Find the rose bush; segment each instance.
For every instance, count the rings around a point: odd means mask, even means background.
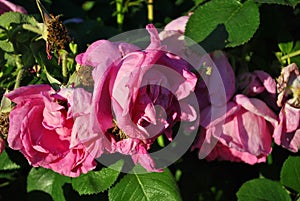
[[[86,151],[86,147],[83,143],[76,141],[75,136],[79,129],[77,126],[80,120],[88,123],[86,117],[90,111],[88,102],[91,102],[91,95],[87,92],[81,89],[65,88],[56,93],[49,85],[33,85],[19,88],[5,95],[8,98],[17,104],[11,112],[9,117],[10,121],[9,131],[7,140],[10,147],[21,152],[32,166],[39,167],[49,168],[58,173],[71,177],[75,177],[87,172],[95,168],[96,163],[90,153]]]
[[[182,121],[192,122],[196,120],[197,115],[192,105],[189,105],[188,98],[190,94],[194,92],[198,77],[191,72],[192,68],[188,63],[177,56],[167,52],[165,48],[161,44],[157,31],[153,25],[149,25],[145,28],[149,31],[151,41],[148,47],[144,50],[140,50],[134,45],[123,43],[114,43],[102,40],[94,43],[88,48],[86,52],[77,56],[76,61],[81,65],[86,65],[94,67],[93,71],[94,89],[93,94],[91,118],[93,123],[92,132],[98,133],[102,143],[101,149],[107,153],[113,153],[118,152],[126,155],[130,155],[135,163],[139,163],[149,171],[159,171],[155,166],[154,162],[147,151],[158,136],[165,134],[170,141],[172,138],[172,128],[177,122]]]

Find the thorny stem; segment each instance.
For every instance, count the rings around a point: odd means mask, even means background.
[[[148,6],[147,4],[148,12],[148,19],[149,23],[152,23],[154,18],[153,13],[153,0],[148,0]]]

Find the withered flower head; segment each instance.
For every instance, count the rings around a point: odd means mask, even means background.
[[[287,102],[295,107],[300,107],[300,75],[298,67],[295,63],[292,63],[282,69],[281,74],[277,79],[277,93],[278,91],[277,105],[281,107],[285,102]]]
[[[48,22],[47,29],[48,34],[47,35],[47,46],[46,51],[49,59],[51,59],[51,52],[54,51],[58,52],[59,54],[59,51],[65,49],[65,44],[66,44],[71,42],[71,38],[69,37],[68,32],[64,25],[63,24],[59,19],[59,16],[55,16],[51,15],[50,14],[51,18]]]
[[[44,24],[44,29],[42,35],[42,36],[46,41],[46,51],[48,58],[48,59],[52,59],[51,51],[52,52],[57,52],[59,55],[59,51],[65,49],[66,44],[71,42],[71,38],[69,37],[68,32],[66,28],[63,23],[59,20],[59,16],[55,16],[51,14],[48,13],[39,0],[36,0],[38,8],[39,8]]]

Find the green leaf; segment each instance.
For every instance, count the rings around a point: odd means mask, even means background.
[[[281,43],[278,44],[278,46],[282,53],[283,52],[284,54],[288,54],[292,51],[294,43],[293,42],[292,40],[291,42]]]
[[[287,5],[295,7],[299,2],[300,4],[300,0],[255,0],[255,2],[262,3],[272,4],[276,4]]]
[[[8,52],[13,52],[14,50],[13,44],[9,41],[7,40],[0,40],[0,47],[3,51]]]
[[[196,5],[197,5],[204,2],[206,0],[194,0],[195,4]]]
[[[288,187],[298,192],[300,192],[300,168],[299,170],[300,164],[300,157],[298,156],[291,156],[284,162],[280,175],[280,180],[283,185]]]
[[[114,184],[118,177],[122,168],[124,161],[120,160],[107,168],[103,168],[99,171],[91,171],[86,174],[83,174],[76,178],[72,178],[72,185],[73,189],[77,191],[80,195],[87,195],[96,194],[104,191],[111,187]]]
[[[256,31],[260,23],[259,18],[259,10],[257,4],[250,0],[247,1],[243,4],[236,0],[212,0],[197,8],[194,13],[190,18],[187,24],[185,34],[192,39],[197,42],[201,42],[206,38],[216,29],[219,24],[224,24],[226,29],[228,33],[228,37],[226,41],[226,47],[232,47],[240,45],[250,40]]]
[[[0,170],[13,170],[18,169],[21,167],[12,161],[11,160],[7,154],[5,150],[0,154]]]
[[[50,72],[49,74],[46,68],[46,66],[44,66],[44,70],[46,74],[46,76],[50,84],[56,84],[61,85],[61,82],[53,77],[53,76],[50,75]]]
[[[1,100],[0,107],[0,112],[5,113],[10,112],[12,109],[11,104],[11,100],[7,98],[4,96],[3,95]],[[8,93],[8,90],[6,90],[5,94]]]
[[[248,181],[243,184],[237,193],[238,201],[260,201],[258,200],[265,201],[291,201],[291,199],[288,193],[287,192],[280,183],[267,179],[255,179]]]
[[[32,168],[27,178],[27,192],[30,192],[36,190],[45,192],[51,195],[54,201],[66,201],[64,195],[62,186],[66,183],[70,183],[70,178],[65,176],[63,176],[48,169],[40,168]]]
[[[109,200],[112,201],[128,200],[133,201],[148,201],[157,200],[172,201],[176,201],[181,200],[180,194],[173,176],[168,169],[165,169],[164,172],[160,173],[133,174],[128,174],[122,178],[122,180],[112,188],[109,191]]]
[[[34,25],[36,25],[37,22],[34,17],[24,14],[17,12],[7,12],[1,15],[0,16],[0,26],[7,28],[11,23],[18,24],[28,23]]]

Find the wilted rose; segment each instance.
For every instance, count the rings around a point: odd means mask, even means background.
[[[282,107],[279,114],[279,123],[275,128],[273,137],[276,144],[280,145],[289,150],[295,152],[299,151],[300,141],[300,75],[299,70],[297,65],[293,63],[283,68],[281,74],[278,79],[277,87],[278,93],[277,105]]]

